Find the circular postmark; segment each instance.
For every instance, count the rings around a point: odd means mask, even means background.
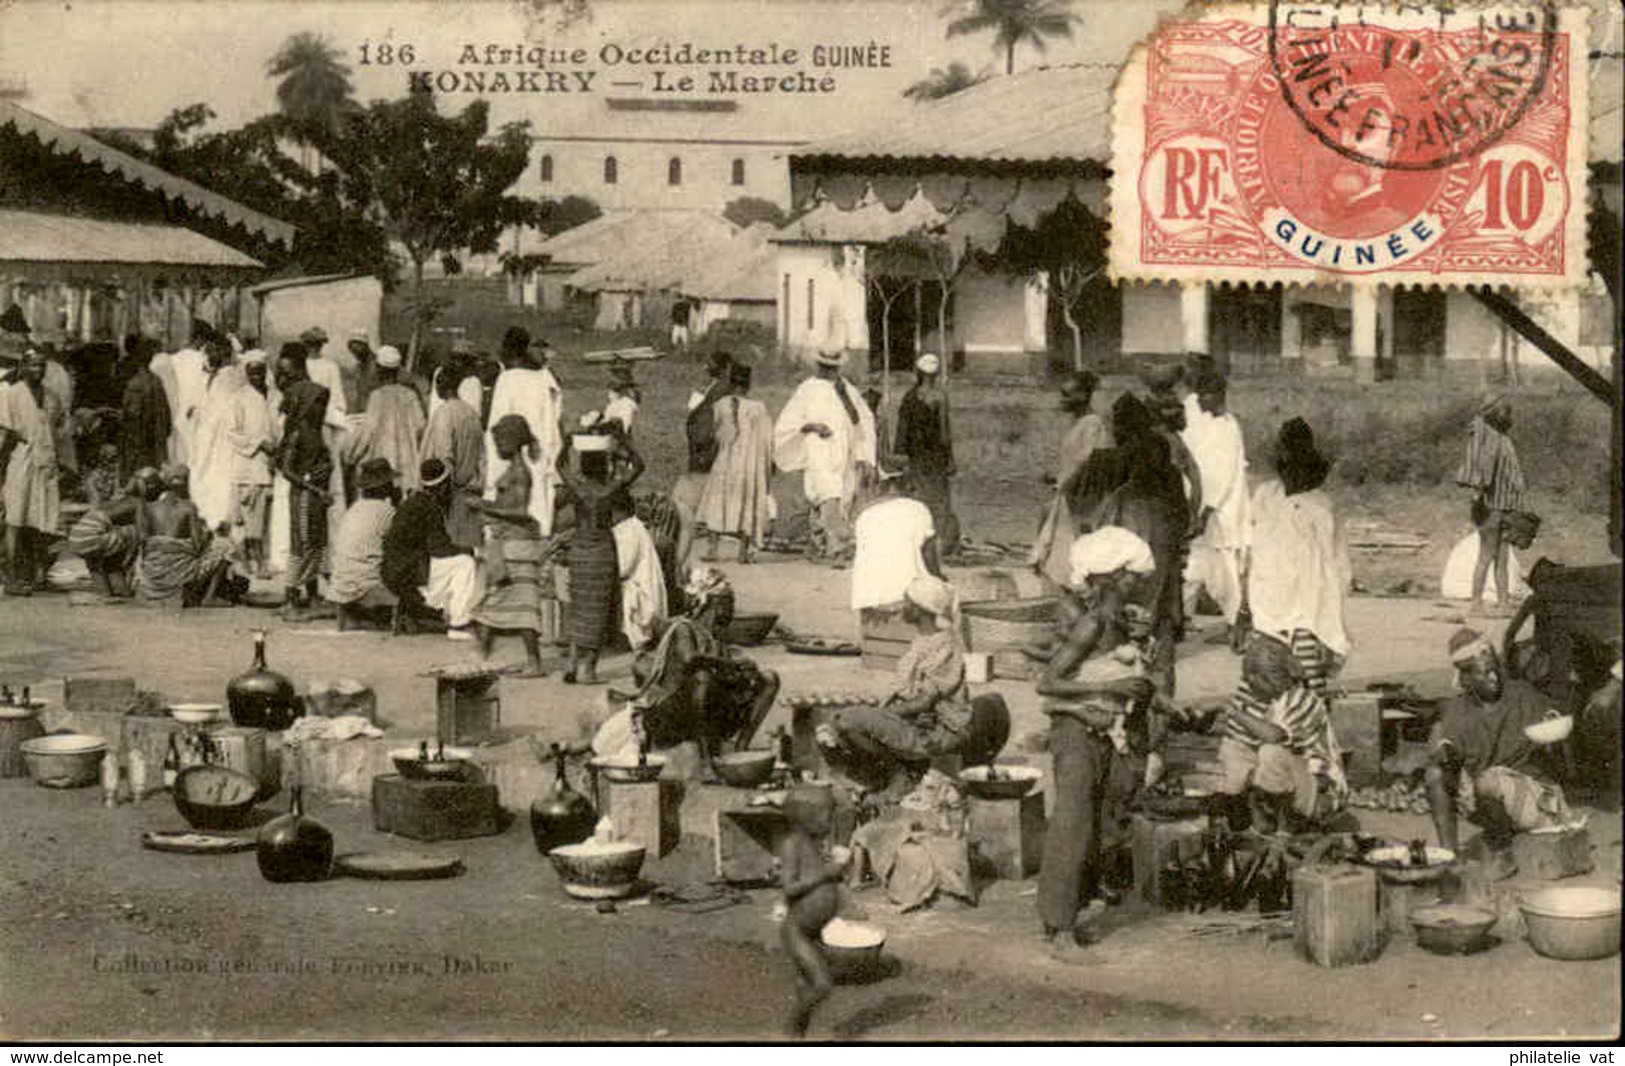
[[[1270,0],[1266,38],[1270,71],[1287,106],[1317,142],[1353,163],[1390,171],[1443,170],[1489,149],[1515,128],[1547,87],[1559,19],[1551,0],[1522,7],[1487,9],[1459,8],[1449,16],[1440,8],[1417,5],[1286,3]]]

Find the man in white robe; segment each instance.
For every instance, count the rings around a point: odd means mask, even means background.
[[[876,435],[873,415],[856,388],[840,376],[841,352],[821,352],[817,357],[815,375],[799,384],[777,419],[774,431],[774,462],[782,471],[803,473],[803,491],[812,511],[817,533],[822,534],[824,557],[839,563],[847,556],[850,513],[860,482],[876,460]]]
[[[561,388],[546,366],[535,366],[529,334],[520,327],[510,327],[502,341],[501,361],[504,367],[493,390],[488,425],[494,426],[507,414],[517,414],[525,420],[535,441],[521,456],[530,468],[532,479],[529,512],[539,526],[542,537],[552,534],[557,479],[555,465],[562,443],[559,421]],[[491,434],[486,432],[486,500],[494,499],[496,486],[508,465],[500,456]]]
[[[194,344],[174,352],[169,359],[176,392],[171,400],[175,439],[172,459],[178,465],[192,465],[197,422],[203,403],[208,383],[207,359],[201,349],[207,338],[207,334],[201,334],[194,328]]]
[[[246,383],[242,370],[231,362],[231,348],[223,338],[212,338],[204,345],[208,363],[203,394],[197,410],[192,447],[193,460],[190,465],[189,496],[200,518],[210,531],[235,520],[235,490],[234,486],[235,452],[230,438],[235,411],[235,393]]]
[[[323,433],[333,465],[328,489],[331,499],[328,510],[328,543],[334,540],[347,503],[344,474],[345,458],[349,450],[349,438],[354,429],[346,397],[343,371],[338,363],[322,354],[329,338],[325,331],[318,326],[306,330],[299,338],[307,353],[306,371],[310,381],[328,389],[329,398]]]
[[[1219,606],[1227,624],[1234,625],[1242,602],[1241,568],[1246,549],[1250,522],[1250,499],[1243,432],[1236,417],[1226,410],[1226,381],[1216,370],[1200,370],[1191,380],[1194,402],[1186,401],[1186,426],[1180,436],[1195,460],[1200,476],[1205,523],[1199,536],[1191,544],[1185,575],[1186,615],[1193,614],[1197,593],[1204,588]]]

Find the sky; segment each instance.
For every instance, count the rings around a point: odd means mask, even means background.
[[[273,86],[265,66],[281,42],[298,31],[322,33],[346,55],[361,100],[401,96],[407,87],[404,67],[378,65],[378,45],[413,45],[417,71],[468,71],[482,68],[457,65],[464,44],[588,49],[588,63],[554,69],[594,72],[591,94],[490,94],[494,119],[530,119],[537,134],[603,132],[617,117],[602,104],[604,95],[654,96],[649,68],[601,62],[600,48],[632,49],[691,40],[695,47],[778,46],[800,50],[799,63],[776,72],[834,78],[834,92],[806,94],[738,94],[738,109],[722,122],[735,135],[804,139],[829,136],[858,124],[880,103],[892,104],[909,84],[953,60],[1003,71],[988,35],[946,41],[943,0],[591,0],[591,17],[562,30],[553,17],[530,18],[523,0],[463,0],[457,3],[384,0],[0,0],[0,86],[26,85],[22,105],[69,126],[154,126],[175,108],[202,101],[215,109],[221,127],[241,124],[275,108]],[[1042,63],[1120,61],[1178,0],[1073,0],[1082,22],[1070,40],[1053,40],[1045,53],[1018,51],[1018,69]],[[813,67],[810,51],[816,46],[859,46],[867,58],[889,47],[889,66],[859,69]],[[707,68],[668,71],[673,77],[697,72],[699,96],[706,95]],[[442,98],[460,103],[476,98],[459,92]],[[611,89],[610,79],[642,83]]]

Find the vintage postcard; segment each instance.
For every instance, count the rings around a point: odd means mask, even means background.
[[[1609,0],[462,0],[0,0],[0,1039],[62,1064],[69,1045],[303,1044],[940,1042],[1157,1043],[1512,1045],[1486,1054],[1553,1055],[1620,1036],[1620,143],[1625,14]]]

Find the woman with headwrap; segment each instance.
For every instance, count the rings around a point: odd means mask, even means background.
[[[634,450],[612,436],[588,434],[566,437],[556,463],[561,500],[570,503],[574,519],[567,556],[569,602],[564,614],[565,635],[570,647],[568,667],[563,677],[565,683],[598,684],[597,663],[600,651],[610,641],[618,619],[617,600],[620,572],[614,533],[616,505],[643,470],[643,460]],[[624,462],[613,462],[612,447],[624,458]],[[579,453],[579,469],[572,468],[571,457]],[[608,429],[618,428],[618,423],[610,423]]]
[[[477,501],[470,504],[486,517],[487,590],[472,619],[483,655],[489,659],[497,633],[518,634],[528,657],[524,676],[545,677],[539,647],[543,639],[551,641],[558,633],[558,605],[554,598],[552,560],[560,544],[552,537],[543,538],[529,510],[532,477],[527,463],[513,461],[534,439],[524,418],[506,414],[490,430],[499,454],[508,464],[496,485],[496,498],[493,502]]]
[[[653,649],[636,658],[632,671],[641,688],[632,701],[634,722],[649,747],[666,748],[691,740],[698,742],[705,777],[714,777],[713,761],[727,742],[735,751],[746,750],[771,708],[781,682],[775,672],[760,669],[751,660],[738,656],[720,637],[734,614],[734,593],[726,578],[716,568],[695,567],[685,587],[684,613],[671,617]]]

